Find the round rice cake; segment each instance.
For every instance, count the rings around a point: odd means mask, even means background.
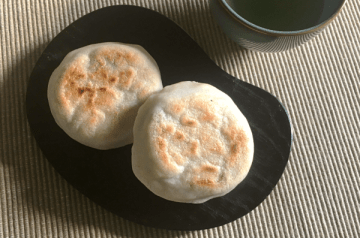
[[[250,169],[253,158],[254,148],[252,132],[246,119],[229,96],[211,85],[193,82],[181,82],[164,88],[162,91],[149,97],[139,110],[134,126],[134,143],[132,149],[132,168],[135,175],[145,186],[155,194],[165,199],[177,202],[196,203],[202,203],[212,198],[222,196],[234,189],[246,176]]]
[[[57,124],[73,139],[87,146],[103,150],[124,146],[133,142],[133,125],[138,109],[151,94],[163,88],[159,69],[154,59],[141,46],[118,43],[99,43],[74,50],[67,55],[51,76],[48,86],[48,100],[51,112]]]

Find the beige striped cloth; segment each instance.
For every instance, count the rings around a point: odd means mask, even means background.
[[[305,45],[283,53],[263,54],[242,49],[226,37],[215,23],[209,11],[209,2],[205,0],[77,0],[0,0],[0,190],[0,237],[141,237],[163,238],[168,237],[204,238],[225,237],[335,237],[360,237],[360,4],[359,0],[348,0],[341,14],[318,36]],[[289,111],[294,129],[294,143],[289,162],[284,174],[276,188],[264,202],[249,214],[229,224],[212,229],[187,232],[162,230],[142,226],[118,217],[95,204],[69,185],[52,167],[43,156],[30,132],[26,117],[25,101],[26,89],[30,74],[37,60],[50,41],[63,29],[79,17],[102,7],[119,4],[138,5],[155,10],[170,18],[188,32],[217,64],[226,71],[240,79],[265,89],[278,97]]]

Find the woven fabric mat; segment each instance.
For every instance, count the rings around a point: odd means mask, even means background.
[[[1,41],[0,57],[0,237],[202,237],[337,237],[360,237],[360,62],[360,1],[348,0],[342,12],[321,34],[301,47],[283,53],[263,54],[242,49],[226,37],[215,23],[210,13],[208,0],[139,0],[135,1],[97,0],[87,1],[55,0],[51,1],[33,0],[0,0]],[[148,228],[120,218],[96,205],[68,184],[52,167],[43,156],[30,132],[26,117],[25,102],[27,83],[33,67],[47,45],[61,30],[80,17],[99,8],[120,4],[139,5],[160,12],[182,26],[221,68],[240,79],[265,89],[278,97],[289,111],[294,129],[294,143],[289,162],[284,174],[276,188],[264,202],[248,215],[226,225],[212,229],[190,232],[171,231]]]

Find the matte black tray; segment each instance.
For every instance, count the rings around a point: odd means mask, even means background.
[[[52,40],[39,59],[30,77],[26,100],[28,120],[35,139],[46,157],[53,166],[67,181],[93,201],[112,212],[128,220],[151,227],[181,230],[194,230],[210,228],[222,225],[244,216],[260,204],[271,192],[280,178],[288,161],[292,140],[292,131],[286,110],[276,98],[267,92],[231,76],[218,67],[182,29],[163,15],[148,9],[132,6],[113,6],[94,11],[71,24]],[[121,42],[141,45],[152,55],[159,65],[164,86],[181,81],[195,81],[208,83],[227,93],[234,101],[249,121],[253,133],[255,146],[254,162],[246,179],[229,194],[198,205],[172,202],[163,199],[153,194],[135,178],[131,168],[131,145],[107,151],[101,151],[87,147],[71,139],[57,126],[51,114],[47,99],[47,85],[51,74],[69,52],[80,47],[101,42]]]

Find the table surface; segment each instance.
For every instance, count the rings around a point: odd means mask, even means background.
[[[349,0],[340,14],[322,33],[304,45],[286,52],[268,54],[249,51],[238,46],[224,35],[211,17],[208,0],[107,0],[80,1],[60,0],[49,1],[31,0],[1,0],[0,5],[0,200],[0,237],[207,237],[360,237],[360,42],[360,1]],[[229,224],[212,229],[187,232],[162,230],[145,227],[118,217],[95,204],[72,187],[53,169],[37,146],[26,119],[25,97],[28,80],[35,63],[51,40],[65,27],[80,17],[99,8],[118,4],[139,5],[160,12],[181,26],[221,68],[235,77],[262,88],[274,94],[288,109],[294,129],[294,141],[290,159],[284,174],[276,188],[264,202],[249,214]]]

